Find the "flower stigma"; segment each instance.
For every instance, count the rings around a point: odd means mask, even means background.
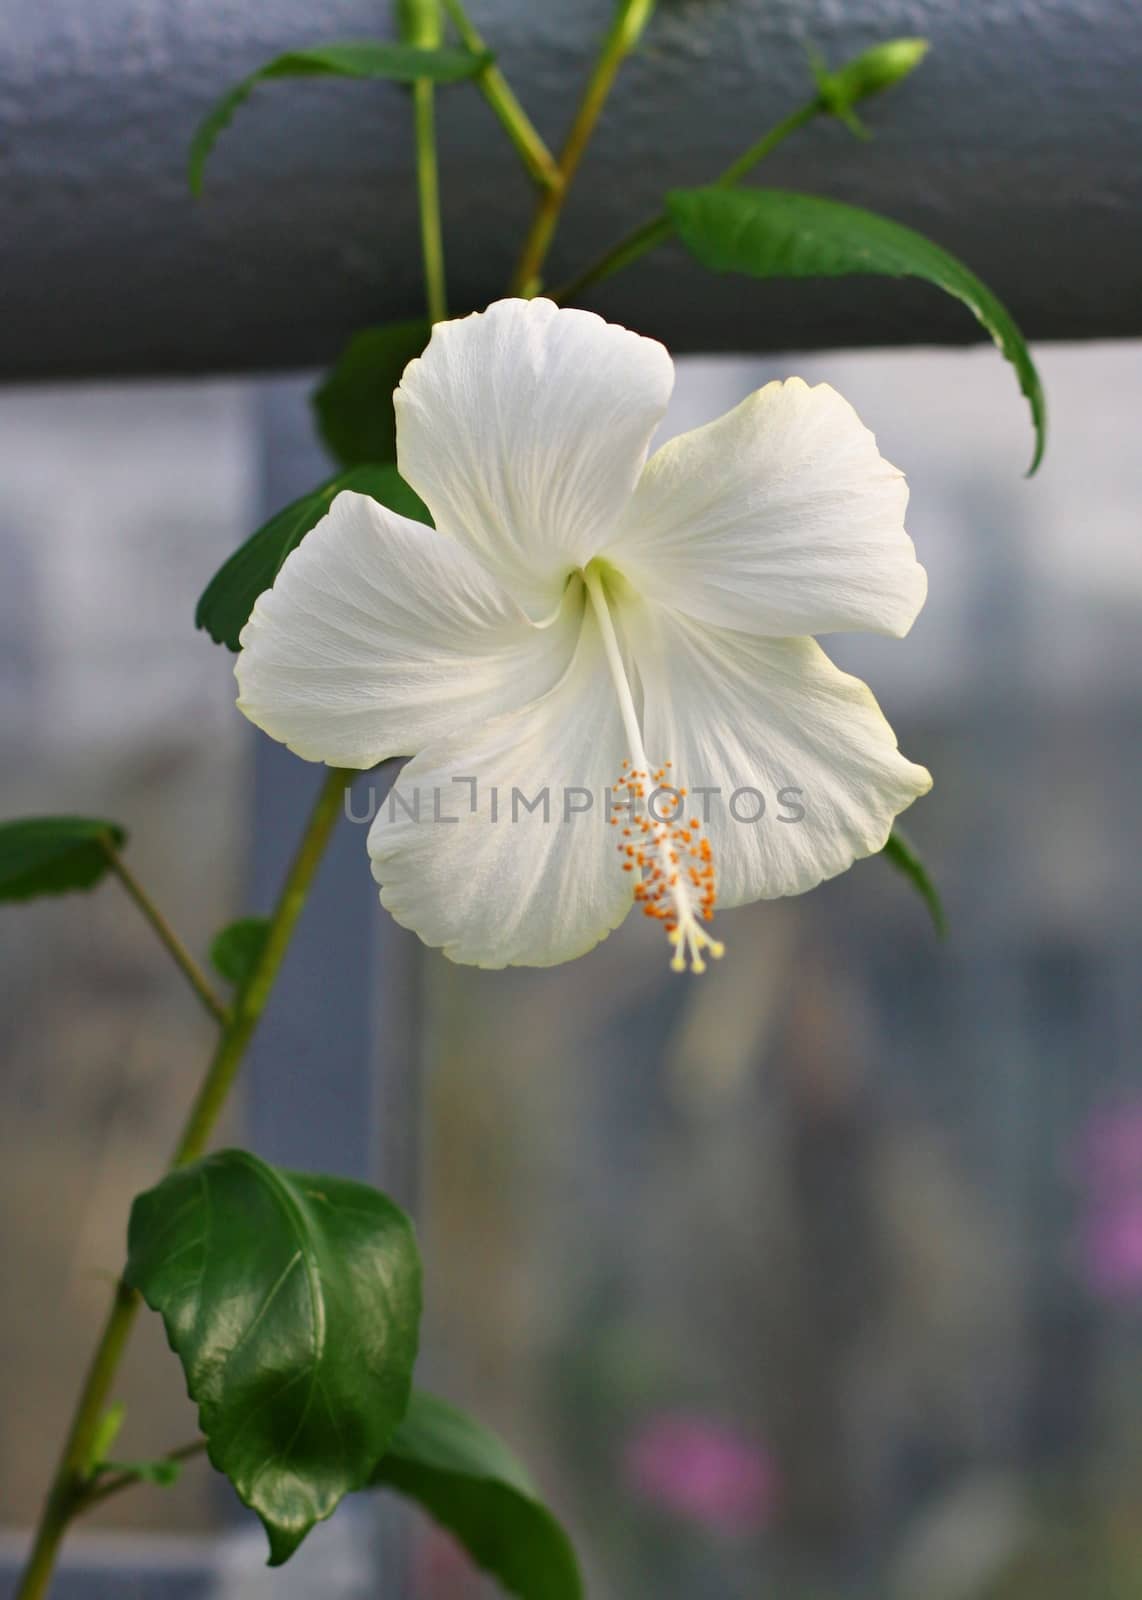
[[[725,944],[711,936],[701,924],[712,920],[716,897],[716,875],[710,843],[698,819],[685,816],[686,790],[670,784],[671,761],[654,767],[648,759],[634,701],[598,566],[594,561],[581,573],[596,615],[632,756],[624,762],[610,793],[624,797],[612,804],[611,825],[621,829],[618,846],[625,872],[640,873],[633,895],[647,916],[662,922],[673,950],[672,971],[705,972],[706,958],[721,959]]]

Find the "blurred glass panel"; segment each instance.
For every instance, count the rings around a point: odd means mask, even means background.
[[[74,813],[113,817],[131,830],[130,862],[196,950],[237,910],[248,823],[247,743],[232,704],[230,661],[192,627],[195,597],[250,521],[257,487],[256,438],[247,388],[233,384],[21,390],[0,396],[0,814]],[[50,1472],[122,1253],[129,1199],[161,1171],[213,1037],[213,1027],[117,883],[96,892],[0,909],[0,1279],[6,1287],[0,1333],[0,1507],[9,1526],[31,1522]],[[194,1436],[196,1423],[156,1319],[144,1318],[117,1393],[129,1410],[117,1454],[139,1458]],[[217,1495],[202,1464],[193,1465],[176,1494],[146,1489],[111,1503],[100,1519],[192,1528],[208,1521]]]
[[[910,528],[932,580],[928,605],[907,642],[846,637],[827,641],[836,660],[870,680],[908,755],[932,768],[937,786],[907,820],[943,891],[953,932],[940,946],[913,891],[877,860],[800,900],[754,906],[719,919],[728,957],[699,981],[671,978],[660,934],[637,917],[588,958],[552,972],[481,973],[427,958],[426,1363],[432,1382],[505,1432],[575,1528],[588,1559],[592,1600],[755,1600],[1080,1600],[1141,1594],[1142,1083],[1138,1075],[1142,953],[1142,540],[1141,368],[1136,347],[1043,350],[1054,435],[1041,474],[1023,482],[1032,437],[1009,371],[989,350],[684,363],[670,431],[708,419],[772,376],[827,379],[849,397],[912,484]],[[419,1565],[420,1600],[456,1600],[483,1592],[445,1542],[426,1533]]]

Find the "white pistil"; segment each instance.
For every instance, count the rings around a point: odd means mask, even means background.
[[[706,917],[713,913],[713,869],[708,840],[694,842],[700,825],[695,820],[688,824],[681,812],[685,790],[674,790],[666,782],[666,768],[653,770],[647,756],[641,729],[622,654],[599,573],[588,568],[581,574],[597,619],[632,758],[613,788],[627,790],[632,827],[623,831],[631,839],[636,825],[643,841],[619,845],[625,855],[624,870],[642,870],[644,877],[636,894],[647,914],[664,922],[673,949],[672,970],[702,973],[706,968],[703,950],[713,959],[721,959],[725,946],[706,932],[694,903],[697,896]],[[661,818],[649,809],[649,817],[635,819],[635,802],[648,796],[677,795],[669,817]]]

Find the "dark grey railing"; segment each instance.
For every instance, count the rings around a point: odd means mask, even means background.
[[[168,0],[47,0],[10,8],[0,39],[0,214],[3,218],[4,339],[0,340],[0,377],[270,369],[324,363],[353,327],[418,307],[420,287],[407,94],[393,85],[296,83],[265,88],[218,147],[202,203],[190,202],[183,173],[186,144],[197,119],[221,89],[286,45],[389,32],[388,0],[280,0],[252,6],[179,5]],[[920,227],[961,255],[1008,301],[1032,338],[1090,338],[1142,334],[1142,96],[1142,23],[1135,0],[912,0],[848,0],[844,6],[795,0],[665,0],[592,149],[551,265],[566,273],[656,206],[666,184],[703,182],[802,95],[806,36],[833,62],[886,35],[924,32],[934,41],[930,58],[911,82],[868,110],[878,138],[865,147],[835,125],[814,126],[771,161],[766,180],[866,203]],[[764,286],[727,279],[713,296],[698,270],[669,250],[597,293],[598,308],[691,350],[830,347],[972,338],[976,327],[963,310],[920,285]],[[476,306],[500,291],[530,197],[513,152],[470,85],[439,97],[454,304]],[[545,130],[558,137],[611,0],[473,0],[472,9]]]

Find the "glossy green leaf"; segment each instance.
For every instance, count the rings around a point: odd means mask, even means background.
[[[366,329],[356,334],[312,396],[319,433],[333,457],[345,467],[374,462],[392,462],[397,458],[393,394],[408,363],[424,350],[432,325],[423,318]]]
[[[833,276],[856,274],[912,276],[928,281],[967,305],[1013,366],[1031,410],[1037,440],[1030,471],[1034,472],[1042,457],[1046,433],[1046,406],[1040,378],[1018,327],[1003,304],[965,265],[925,236],[878,214],[821,197],[770,189],[711,187],[671,192],[667,208],[682,242],[702,264],[714,271],[735,271],[759,278]]]
[[[122,849],[127,835],[119,825],[103,820],[64,816],[29,818],[0,823],[0,902],[28,900],[43,895],[60,894],[93,888],[111,868],[107,845]]]
[[[231,923],[216,936],[210,948],[211,962],[222,977],[240,989],[245,985],[262,954],[270,928],[269,920],[262,917],[247,917]]]
[[[374,1485],[391,1488],[419,1503],[431,1517],[455,1536],[478,1566],[495,1577],[507,1593],[529,1600],[580,1600],[584,1589],[573,1549],[566,1533],[538,1497],[523,1467],[494,1434],[440,1399],[417,1390],[372,1479]]]
[[[269,1537],[271,1566],[285,1562],[315,1523],[329,1516],[346,1493],[366,1486],[408,1404],[420,1313],[420,1266],[411,1224],[393,1201],[360,1183],[275,1169],[249,1153],[230,1149],[176,1171],[133,1202],[125,1278],[163,1318],[170,1343],[181,1361],[211,1460],[261,1519]]]
[[[260,593],[271,586],[285,558],[324,515],[338,493],[345,489],[368,494],[401,515],[427,523],[431,520],[426,507],[408,486],[390,462],[353,468],[338,475],[284,508],[245,542],[215,575],[199,600],[194,621],[215,641],[237,651],[241,632]]]
[[[382,41],[366,41],[330,44],[284,53],[236,84],[220,98],[200,124],[192,140],[189,158],[189,183],[194,194],[201,194],[205,164],[218,138],[259,83],[284,78],[331,76],[359,79],[378,79],[411,83],[423,78],[439,83],[455,82],[475,76],[493,60],[487,52],[479,54],[460,48],[421,49],[408,44]]]
[[[912,883],[924,901],[938,936],[942,938],[947,934],[947,923],[939,893],[926,867],[908,838],[899,828],[894,828],[882,853],[885,858]]]

